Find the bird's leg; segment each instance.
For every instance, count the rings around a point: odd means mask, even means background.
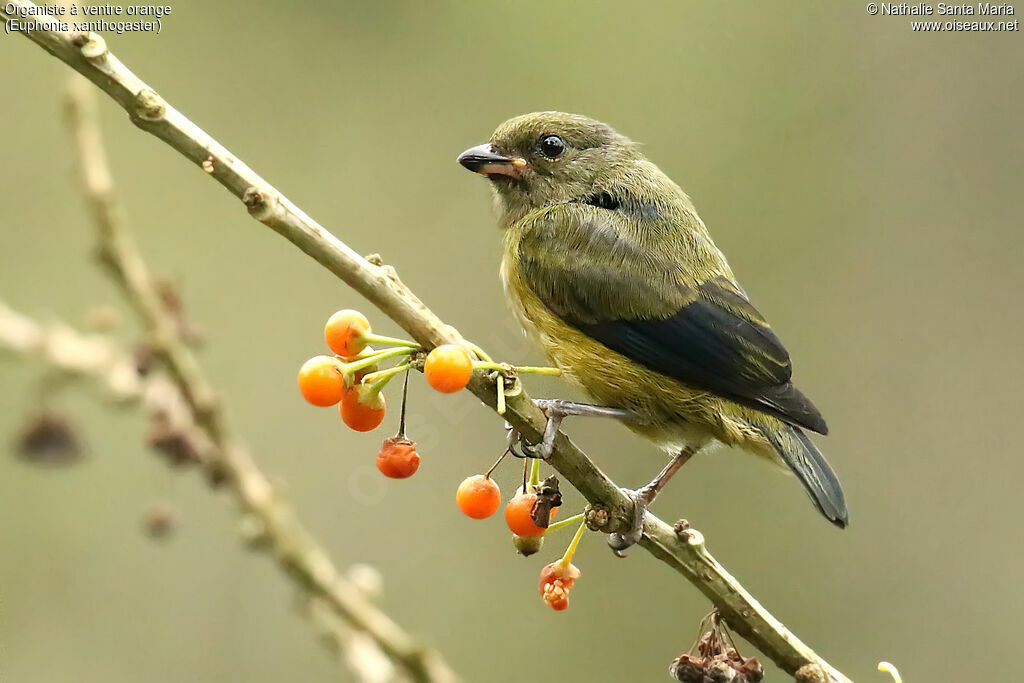
[[[647,510],[663,487],[695,453],[697,449],[692,447],[688,447],[681,450],[650,483],[635,491],[627,491],[628,496],[632,499],[634,506],[632,524],[630,530],[625,533],[610,533],[608,540],[608,544],[619,557],[624,557],[623,551],[635,544],[642,538],[644,519]]]
[[[557,399],[535,399],[534,403],[542,410],[547,418],[547,424],[540,444],[531,445],[519,440],[519,445],[526,456],[547,459],[553,451],[554,442],[562,421],[566,416],[585,416],[600,417],[638,421],[643,418],[628,410],[568,401]]]

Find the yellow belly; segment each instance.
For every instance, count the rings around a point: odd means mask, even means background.
[[[501,270],[503,283],[514,313],[530,336],[541,346],[552,363],[562,370],[565,377],[578,386],[598,404],[630,410],[642,417],[642,423],[626,423],[629,428],[650,439],[669,452],[676,452],[683,446],[702,446],[713,438],[725,444],[743,446],[770,458],[774,452],[759,431],[758,426],[781,426],[777,419],[648,369],[609,349],[558,318],[537,297],[522,276],[518,266],[515,249],[508,249]]]

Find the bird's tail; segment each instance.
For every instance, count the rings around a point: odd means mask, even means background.
[[[798,478],[804,486],[815,505],[826,518],[838,527],[843,528],[848,525],[848,511],[840,482],[829,464],[821,453],[805,434],[797,427],[787,426],[779,430],[765,430],[765,435],[783,461]]]

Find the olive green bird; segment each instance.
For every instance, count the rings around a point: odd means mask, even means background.
[[[515,315],[559,369],[600,405],[538,400],[550,420],[538,453],[548,455],[562,417],[569,415],[611,415],[667,452],[673,459],[654,481],[632,494],[636,504],[632,530],[609,539],[618,551],[640,540],[645,510],[667,481],[692,455],[718,445],[737,446],[787,467],[796,475],[821,513],[840,528],[847,524],[848,514],[841,486],[833,470],[803,430],[827,434],[827,425],[817,408],[793,384],[789,353],[744,292],[685,192],[642,154],[639,146],[607,125],[579,115],[545,111],[516,117],[499,126],[488,143],[468,149],[457,160],[466,168],[490,178],[505,238],[501,276]]]

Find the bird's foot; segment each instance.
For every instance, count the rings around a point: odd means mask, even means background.
[[[609,533],[608,543],[617,556],[624,557],[623,551],[636,544],[642,538],[644,521],[647,510],[663,487],[694,454],[697,449],[693,447],[688,447],[681,450],[673,458],[653,480],[643,487],[635,491],[623,489],[624,493],[632,500],[634,509],[630,529],[624,533]]]
[[[639,542],[642,538],[644,521],[647,511],[657,493],[650,485],[637,490],[621,489],[633,504],[633,513],[630,527],[627,531],[610,533],[607,540],[609,546],[618,557],[625,557],[624,551]]]

